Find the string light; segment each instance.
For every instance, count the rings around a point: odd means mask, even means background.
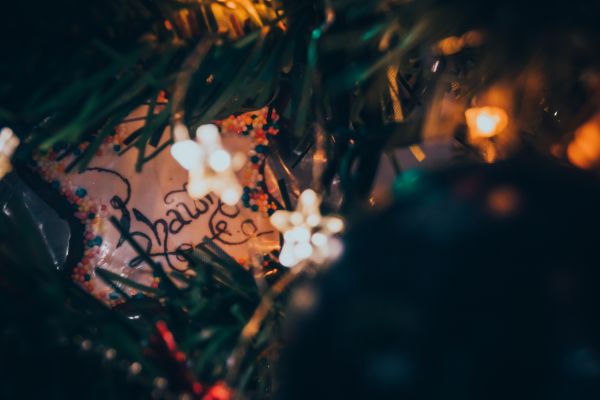
[[[271,215],[271,222],[273,226],[283,233],[284,243],[280,252],[279,261],[283,266],[292,267],[305,260],[310,260],[316,263],[321,263],[337,256],[341,251],[341,243],[333,236],[344,229],[344,223],[341,218],[333,216],[322,216],[319,209],[321,200],[313,190],[309,189],[300,194],[296,211],[288,211],[280,210]]]
[[[488,107],[470,108],[465,112],[466,120],[470,135],[474,138],[490,138],[495,136],[505,130],[508,125],[508,115],[502,108],[498,107],[486,106]]]
[[[499,107],[477,107],[473,108],[470,108],[464,113],[467,120],[467,125],[469,128],[469,132],[473,137],[488,138],[495,136],[506,128],[508,124],[508,116],[504,110]]]
[[[10,128],[5,127],[0,130],[0,181],[7,174],[12,170],[11,158],[20,142],[18,138]]]
[[[201,198],[213,191],[225,204],[234,205],[239,201],[242,195],[242,188],[234,172],[242,167],[245,160],[244,154],[237,153],[233,156],[223,148],[218,127],[212,124],[202,125],[196,130],[196,141],[191,139],[187,127],[181,123],[177,123],[172,130],[175,142],[171,148],[171,153],[174,159],[185,169],[189,171],[189,176],[187,189],[189,195],[193,198]]]

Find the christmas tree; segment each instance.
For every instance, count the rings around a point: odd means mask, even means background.
[[[54,2],[12,3],[3,6],[0,100],[0,312],[3,320],[0,390],[1,398],[89,398],[271,399],[280,386],[278,367],[289,310],[315,300],[305,288],[349,247],[340,234],[415,185],[424,166],[471,163],[488,166],[521,154],[595,172],[600,165],[599,69],[600,5],[597,1],[498,1],[490,4],[469,0],[111,0],[82,2],[59,0]],[[511,206],[511,194],[502,194],[497,207]]]

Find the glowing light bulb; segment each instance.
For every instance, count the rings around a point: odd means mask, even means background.
[[[209,164],[211,168],[217,172],[222,172],[230,168],[231,164],[231,157],[227,151],[221,149],[216,151],[212,152],[209,158]]]
[[[494,136],[505,130],[508,124],[508,115],[502,108],[496,107],[482,107],[480,108],[471,108],[466,111],[465,115],[470,134],[474,137],[489,138]]]
[[[236,166],[242,167],[246,157],[237,153],[233,156],[223,148],[218,126],[212,124],[202,125],[196,130],[196,141],[191,140],[187,128],[181,123],[177,123],[173,128],[174,143],[170,150],[172,155],[176,161],[189,171],[189,178],[187,186],[188,194],[193,198],[204,198],[208,193],[213,192],[218,196],[224,204],[232,206],[239,202],[243,192],[235,174]]]
[[[340,217],[322,217],[319,210],[320,198],[315,192],[309,189],[302,193],[299,198],[296,211],[285,211],[281,210],[274,213],[271,218],[271,223],[283,234],[284,242],[278,259],[282,265],[291,267],[305,260],[309,260],[320,265],[330,259],[332,252],[330,248],[333,234],[338,233],[344,228],[344,224]]]
[[[219,134],[219,130],[217,126],[213,124],[205,124],[207,125],[202,125],[197,128],[196,133],[196,138],[202,142],[202,144],[209,145],[215,145],[219,142],[220,138]]]
[[[477,117],[476,122],[477,128],[483,133],[487,135],[493,135],[496,130],[497,125],[499,121],[499,118],[495,116],[484,114],[482,114]]]

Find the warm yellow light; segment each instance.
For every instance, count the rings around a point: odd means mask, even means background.
[[[413,146],[409,146],[409,149],[412,154],[418,162],[422,162],[426,159],[426,155],[420,146],[416,145],[411,145]]]
[[[483,134],[488,135],[492,135],[496,131],[496,127],[499,121],[498,117],[487,114],[480,114],[476,120],[477,127]]]
[[[463,39],[456,36],[451,36],[440,40],[437,44],[437,49],[440,54],[447,55],[452,55],[457,53],[461,51],[464,43]]]
[[[209,164],[212,169],[217,172],[222,172],[228,169],[231,165],[231,157],[227,151],[221,149],[213,152],[209,158]]]
[[[441,40],[437,44],[436,49],[438,53],[448,56],[458,53],[466,47],[477,47],[483,44],[484,40],[484,36],[481,32],[477,31],[469,31],[459,37],[455,36],[447,37]]]
[[[489,107],[471,108],[465,112],[466,120],[471,136],[482,138],[490,138],[500,133],[505,130],[508,124],[508,115],[502,108],[487,106]]]
[[[574,138],[567,148],[567,155],[570,162],[580,168],[589,169],[594,167],[600,164],[600,116],[597,116],[583,125],[575,132]]]

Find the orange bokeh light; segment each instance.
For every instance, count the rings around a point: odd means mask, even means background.
[[[587,122],[579,128],[576,131],[573,139],[567,149],[567,155],[570,162],[576,166],[585,169],[590,169],[600,164],[600,115]]]
[[[490,138],[500,133],[505,130],[508,124],[508,115],[502,108],[498,107],[486,106],[488,107],[481,107],[471,108],[466,111],[465,114],[467,124],[471,136],[475,138]]]

